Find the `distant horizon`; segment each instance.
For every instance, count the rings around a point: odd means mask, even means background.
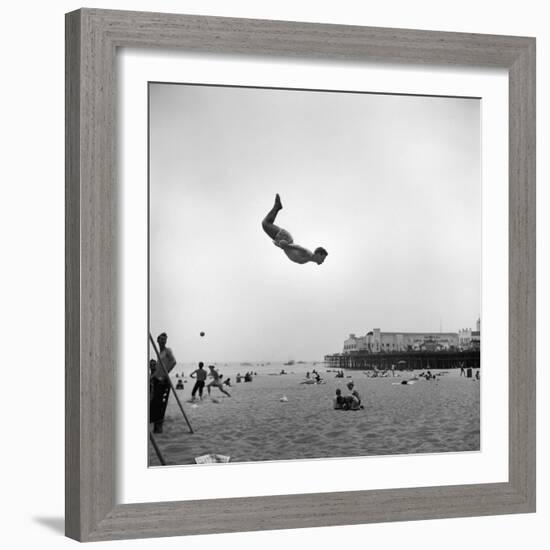
[[[256,366],[261,363],[283,363],[291,360],[297,362],[302,361],[306,363],[320,362],[324,362],[324,356],[332,354],[341,353],[342,349],[324,352],[322,358],[313,358],[305,359],[301,357],[297,358],[292,357],[287,359],[260,359],[254,358],[234,359],[220,359],[214,360],[210,359],[206,361],[200,359],[196,360],[178,361],[177,364],[195,364],[202,360],[206,364],[227,363],[250,363]],[[409,330],[405,331],[397,330],[386,330],[381,328],[381,333],[414,334],[458,334],[461,329],[454,331],[443,330],[441,331],[429,331]],[[373,329],[378,327],[374,327],[364,332],[350,332],[342,338],[342,346],[345,339],[349,338],[352,333],[359,337],[363,336]],[[150,356],[154,357],[155,353],[150,344]],[[475,330],[472,326],[462,327],[465,329]],[[475,320],[480,319],[480,315]]]

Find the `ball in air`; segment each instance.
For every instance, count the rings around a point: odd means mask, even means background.
[[[200,334],[201,337],[204,337],[205,336],[205,332],[201,331]]]

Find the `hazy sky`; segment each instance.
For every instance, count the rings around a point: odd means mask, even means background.
[[[165,330],[178,361],[262,361],[322,359],[324,354],[340,351],[348,333],[363,334],[375,327],[390,331],[438,331],[453,331],[474,325],[480,311],[481,212],[480,139],[480,101],[465,99],[154,84],[150,86],[150,325],[153,335]],[[261,223],[278,191],[284,206],[275,223],[289,230],[297,243],[311,249],[322,245],[329,253],[324,265],[292,263],[262,230]]]

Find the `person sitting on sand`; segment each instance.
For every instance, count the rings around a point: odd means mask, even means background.
[[[262,226],[267,235],[272,239],[274,245],[282,249],[290,260],[299,264],[304,264],[309,262],[313,262],[319,265],[323,263],[328,254],[324,248],[320,247],[316,248],[314,252],[294,243],[293,238],[290,233],[274,224],[278,212],[283,208],[279,194],[276,194],[274,205],[262,222]]]
[[[347,385],[348,390],[352,393],[348,397],[347,401],[349,404],[349,410],[355,410],[362,409],[363,407],[361,403],[361,399],[360,395],[356,389],[354,389],[354,384],[351,380]]]
[[[208,395],[210,396],[211,392],[211,387],[213,386],[217,387],[220,391],[229,397],[231,397],[229,393],[223,388],[223,383],[218,372],[213,364],[209,366],[210,371],[209,376],[213,378],[213,379],[207,386]]]
[[[334,398],[333,399],[333,407],[335,410],[339,410],[344,409],[345,405],[345,400],[340,389],[336,389],[336,394]]]

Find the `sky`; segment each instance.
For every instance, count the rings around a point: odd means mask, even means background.
[[[150,205],[149,238],[150,329],[154,335],[165,331],[178,362],[321,360],[328,353],[340,352],[348,334],[362,335],[373,328],[392,331],[452,331],[474,326],[480,312],[481,243],[481,182],[480,101],[475,99],[199,86],[175,84],[150,84]],[[284,207],[275,223],[291,232],[294,242],[312,250],[321,245],[329,252],[324,264],[294,264],[264,233],[260,223],[273,204],[275,193],[279,193]]]

